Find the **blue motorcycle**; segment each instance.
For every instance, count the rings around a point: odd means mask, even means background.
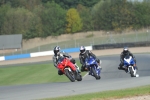
[[[125,57],[124,60],[124,67],[127,71],[127,73],[130,73],[131,77],[139,77],[138,73],[137,75],[137,70],[135,66],[134,68],[135,63],[133,58],[131,57],[133,56],[129,56],[129,55]]]
[[[97,80],[101,78],[100,76],[101,70],[99,67],[97,62],[95,58],[94,60],[94,58],[90,56],[91,57],[86,58],[85,62],[86,60],[86,66],[91,76],[94,76]],[[101,65],[101,60],[100,63]]]

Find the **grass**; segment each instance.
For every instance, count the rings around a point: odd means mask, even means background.
[[[32,84],[37,84],[53,82],[63,82],[70,81],[65,75],[59,76],[57,73],[57,69],[52,65],[54,64],[50,63],[48,64],[44,64],[32,65],[22,66],[10,67],[6,67],[0,68],[0,86],[13,85]],[[83,76],[86,73],[82,73]],[[78,65],[80,65],[79,63]]]
[[[118,90],[107,91],[94,93],[84,94],[80,95],[70,96],[55,98],[47,98],[41,100],[109,100],[123,98],[127,97],[128,99],[128,97],[137,96],[146,95],[150,95],[150,85],[146,86],[145,86],[133,88],[128,89]]]

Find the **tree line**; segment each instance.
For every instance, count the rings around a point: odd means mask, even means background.
[[[150,26],[150,2],[149,0],[145,0],[142,2],[131,2],[131,0],[0,0],[0,35],[17,34],[22,34],[24,39],[29,39],[33,38],[38,37],[57,36],[63,34],[72,34],[76,32],[94,31],[99,30],[113,30],[121,32],[123,30],[127,28],[132,29],[139,29],[141,28]]]

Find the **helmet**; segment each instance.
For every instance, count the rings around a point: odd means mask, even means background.
[[[129,47],[124,47],[123,52],[123,54],[127,55],[129,51],[128,48]]]
[[[56,56],[60,51],[60,47],[58,46],[56,46],[53,51]]]
[[[84,54],[86,50],[84,46],[81,46],[80,49],[80,53],[83,54]]]

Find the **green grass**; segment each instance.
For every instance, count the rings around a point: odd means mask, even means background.
[[[71,96],[61,97],[57,98],[53,98],[41,99],[44,100],[110,100],[118,98],[130,97],[135,96],[146,95],[150,95],[150,85],[146,86],[145,86],[133,88],[120,90],[116,90],[108,91],[93,93],[79,95]]]
[[[14,85],[31,84],[38,84],[43,83],[58,82],[62,82],[71,81],[64,75],[59,76],[57,73],[57,69],[54,67],[52,63],[48,63],[50,64],[46,64],[30,65],[24,66],[10,67],[6,67],[0,68],[0,86],[9,85]],[[86,73],[82,73],[83,76]]]

